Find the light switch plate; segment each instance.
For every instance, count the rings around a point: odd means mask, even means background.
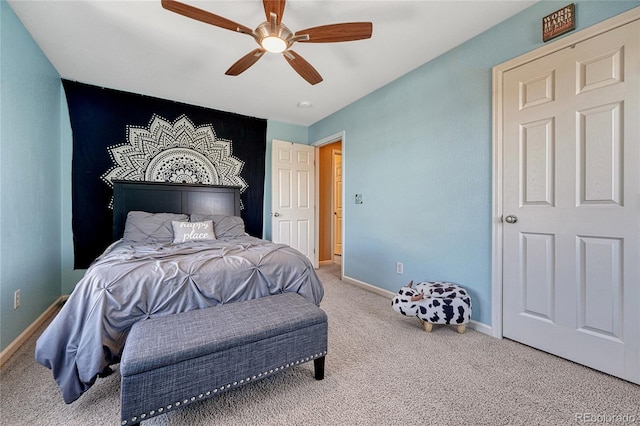
[[[363,204],[362,194],[355,194],[355,204]]]

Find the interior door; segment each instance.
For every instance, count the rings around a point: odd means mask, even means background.
[[[315,147],[296,143],[272,140],[272,240],[277,243],[284,243],[300,251],[314,263],[315,197]]]
[[[332,153],[333,188],[333,204],[334,208],[333,217],[333,251],[334,255],[342,255],[342,156],[341,151],[333,150]]]
[[[503,250],[503,332],[504,336],[630,381],[640,384],[640,173],[640,108],[639,22],[631,23],[508,71],[504,74],[503,87]]]

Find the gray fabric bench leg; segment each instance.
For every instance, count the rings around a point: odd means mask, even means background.
[[[127,339],[121,362],[121,424],[128,426],[149,418],[269,376],[285,369],[314,360],[314,379],[324,379],[325,356],[327,352],[327,318],[325,312],[294,292],[278,295],[140,321],[133,326]]]

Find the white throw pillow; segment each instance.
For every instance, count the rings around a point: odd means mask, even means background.
[[[196,241],[215,240],[216,238],[213,227],[213,223],[210,219],[209,221],[195,222],[189,222],[173,221],[172,224],[174,237],[173,239],[173,243],[181,243],[191,241]]]

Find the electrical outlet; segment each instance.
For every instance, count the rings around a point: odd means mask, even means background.
[[[403,275],[403,263],[399,262],[397,262],[396,265],[396,273],[402,275]]]
[[[21,300],[21,293],[20,289],[19,289],[14,292],[14,309],[16,309],[20,307]]]

